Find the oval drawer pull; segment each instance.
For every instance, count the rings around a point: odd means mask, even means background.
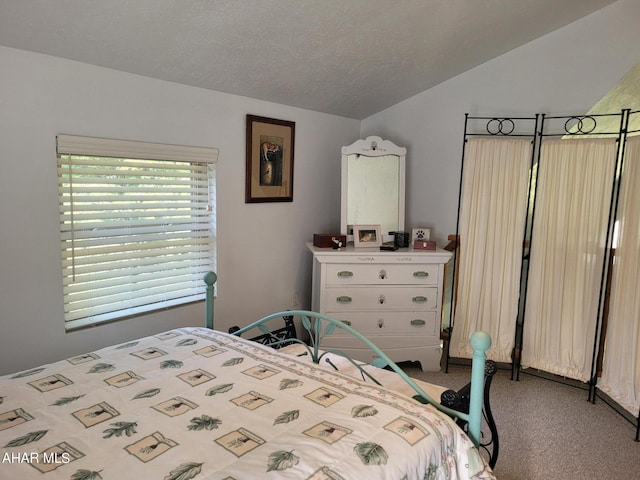
[[[429,276],[429,273],[425,271],[417,271],[413,273],[413,276],[419,278],[425,278]]]
[[[412,301],[418,303],[423,303],[428,301],[428,298],[424,296],[416,296],[412,298]]]
[[[354,276],[353,272],[349,271],[341,271],[337,273],[337,276],[340,278],[350,278]]]
[[[425,320],[419,319],[414,319],[410,321],[410,324],[413,326],[422,326],[426,325],[426,324]]]
[[[348,303],[352,301],[352,297],[344,295],[342,296],[338,296],[335,300],[339,303]]]

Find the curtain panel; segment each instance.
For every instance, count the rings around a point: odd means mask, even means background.
[[[528,196],[529,170],[532,152],[532,139],[510,138],[474,138],[468,140],[465,151],[459,224],[460,237],[457,305],[455,306],[454,323],[449,349],[450,355],[454,357],[471,358],[473,353],[469,346],[469,338],[474,331],[483,330],[491,335],[493,343],[487,354],[491,360],[510,362],[514,343],[518,304],[521,261]]]
[[[640,408],[640,349],[638,345],[640,338],[640,297],[638,293],[638,280],[640,276],[640,216],[638,210],[640,203],[640,137],[635,137],[627,140],[621,185],[619,212],[619,222],[611,290],[611,297],[602,376],[597,386],[635,416]]]
[[[549,372],[587,382],[590,376],[601,279],[612,185],[617,153],[616,139],[571,138],[543,141],[541,147],[535,217],[533,226],[528,290],[524,321],[522,359],[523,366],[538,368]]]

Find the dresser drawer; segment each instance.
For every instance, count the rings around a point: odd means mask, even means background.
[[[429,310],[436,309],[438,305],[438,289],[434,287],[404,286],[388,286],[372,287],[343,286],[339,287],[326,287],[325,292],[324,312],[340,312],[366,310]]]
[[[359,284],[366,285],[400,284],[415,285],[438,285],[438,265],[434,264],[326,264],[326,285],[355,285]]]
[[[328,312],[327,315],[340,320],[371,340],[375,335],[382,335],[420,337],[424,345],[424,337],[431,337],[439,342],[440,332],[435,311],[421,312],[383,312]],[[339,328],[332,334],[331,338],[335,337],[350,336],[350,334]]]

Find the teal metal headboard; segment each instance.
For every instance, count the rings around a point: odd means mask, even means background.
[[[476,332],[471,336],[470,343],[473,350],[469,413],[462,412],[444,406],[430,396],[420,387],[381,350],[367,338],[343,322],[319,313],[303,310],[288,310],[282,312],[274,313],[260,319],[234,332],[238,336],[252,329],[256,328],[263,333],[269,333],[269,328],[264,324],[271,320],[287,316],[300,316],[303,327],[308,331],[311,341],[310,346],[298,339],[289,339],[288,342],[293,341],[304,345],[313,362],[318,363],[326,354],[331,353],[340,355],[354,363],[348,356],[335,349],[322,349],[321,345],[323,337],[332,333],[338,328],[345,330],[363,342],[377,357],[373,364],[374,366],[390,368],[402,378],[418,395],[439,410],[451,416],[468,422],[468,435],[477,447],[480,443],[484,387],[486,352],[491,345],[491,338],[486,332]],[[213,272],[207,272],[204,276],[204,281],[207,285],[205,301],[206,314],[205,327],[214,329],[214,285],[217,280],[217,275]]]
[[[355,364],[348,356],[338,350],[322,347],[322,340],[325,336],[330,335],[338,328],[346,331],[364,343],[377,357],[372,364],[379,367],[388,367],[396,373],[422,398],[439,410],[451,416],[468,422],[468,435],[477,447],[480,443],[481,433],[482,410],[484,397],[484,385],[486,353],[491,344],[491,337],[486,332],[475,332],[472,336],[470,342],[473,349],[469,413],[461,412],[445,406],[431,397],[419,386],[381,350],[367,338],[360,333],[341,321],[319,313],[305,310],[287,310],[266,316],[234,332],[238,336],[255,328],[267,335],[271,330],[264,324],[272,320],[286,316],[297,316],[301,318],[302,326],[308,331],[310,339],[310,346],[298,339],[287,339],[289,343],[294,342],[303,345],[313,362],[318,364],[324,356],[330,353],[340,355]]]

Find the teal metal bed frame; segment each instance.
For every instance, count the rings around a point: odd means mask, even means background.
[[[332,334],[338,329],[342,329],[358,339],[374,353],[376,358],[370,365],[391,370],[401,377],[416,393],[415,399],[431,405],[455,419],[465,430],[477,448],[486,445],[481,443],[481,427],[483,416],[487,417],[487,411],[482,409],[489,391],[485,387],[485,374],[490,382],[491,376],[495,371],[495,364],[486,362],[486,352],[491,344],[491,337],[484,332],[476,332],[471,336],[470,343],[473,349],[471,381],[461,392],[448,391],[443,394],[444,399],[448,393],[448,399],[444,402],[432,398],[410,377],[381,350],[367,338],[341,321],[319,313],[305,310],[287,310],[268,315],[242,328],[234,327],[229,332],[238,336],[255,329],[261,332],[261,336],[253,338],[261,343],[275,348],[294,343],[302,345],[313,362],[318,364],[329,354],[339,355],[349,361],[363,375],[377,384],[381,385],[368,371],[362,368],[362,363],[353,360],[339,350],[322,347],[322,342],[325,337]],[[205,275],[204,280],[207,285],[206,296],[206,327],[214,329],[214,287],[217,277],[212,271]],[[293,317],[299,317],[302,325],[309,335],[309,344],[294,336]],[[497,460],[497,434],[490,410],[488,410],[489,424],[495,443],[492,452],[485,448],[490,454],[490,467]],[[265,324],[275,319],[284,319],[290,323],[276,330],[271,329]],[[494,371],[486,372],[487,367],[490,371],[492,364]]]

